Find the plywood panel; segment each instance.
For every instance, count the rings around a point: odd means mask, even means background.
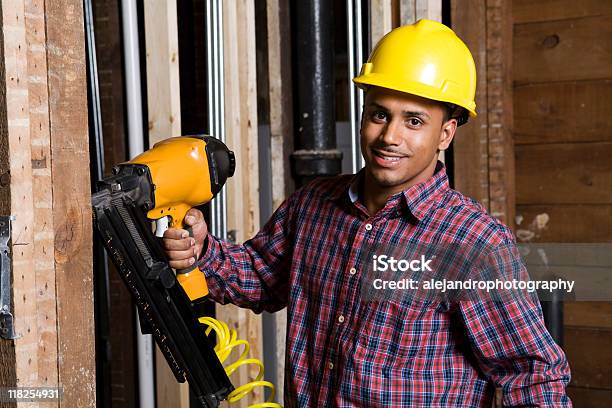
[[[517,226],[517,235],[533,236],[532,240],[539,242],[581,242],[585,243],[612,242],[612,204],[592,205],[571,204],[551,205],[517,205],[516,215],[521,224]]]
[[[564,302],[564,324],[567,326],[573,326],[612,329],[612,302]]]
[[[608,14],[612,14],[612,3],[608,0],[540,0],[536,2],[532,0],[512,0],[514,22],[519,23],[545,21],[557,20]]]
[[[610,102],[612,98],[612,78],[607,80],[559,82],[519,86],[514,89],[514,128],[516,144],[534,143],[612,141],[612,130],[609,125],[610,111]]]
[[[588,203],[595,204],[612,203],[612,179],[610,175],[612,171],[612,142],[601,143],[522,145],[516,147],[516,168],[517,204],[565,204]]]
[[[53,185],[53,212],[56,272],[58,323],[58,352],[59,380],[65,391],[60,407],[95,407],[95,346],[93,300],[91,196],[90,191],[87,106],[86,63],[84,32],[83,3],[79,0],[56,0],[45,2],[47,37],[47,51],[49,98],[49,108]]]
[[[612,377],[610,374],[610,367],[612,367],[612,330],[598,329],[572,328],[566,328],[564,334],[564,349],[570,362],[572,371],[572,386],[601,388],[612,390]]]
[[[612,15],[602,16],[540,23],[518,24],[514,26],[514,80],[518,83],[595,79],[612,78],[612,40]]]

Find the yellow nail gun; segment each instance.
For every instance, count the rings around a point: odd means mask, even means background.
[[[178,381],[188,381],[202,407],[216,407],[235,389],[229,379],[192,307],[192,302],[204,297],[208,292],[203,273],[195,267],[173,273],[158,239],[153,235],[151,221],[156,220],[158,237],[168,227],[182,228],[185,215],[190,208],[209,202],[221,189],[227,179],[233,175],[235,166],[234,154],[221,141],[209,136],[183,136],[164,140],[132,160],[114,167],[112,176],[99,181],[97,191],[92,197],[94,226],[100,235],[109,255],[130,291],[139,309],[143,330],[153,335]]]

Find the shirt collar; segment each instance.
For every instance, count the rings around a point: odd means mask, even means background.
[[[429,179],[414,186],[395,195],[388,200],[388,204],[397,200],[400,195],[400,202],[404,203],[411,214],[419,220],[423,219],[432,207],[438,202],[441,195],[450,189],[445,167],[443,163],[438,160],[433,176]],[[350,178],[348,183],[334,192],[330,198],[334,200],[348,198],[349,202],[353,204],[358,200],[359,183],[364,174],[364,169],[361,170]]]

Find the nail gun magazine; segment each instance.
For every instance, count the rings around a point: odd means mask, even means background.
[[[187,136],[168,139],[157,144],[153,148],[129,162],[116,166],[112,175],[99,182],[97,191],[92,198],[94,226],[101,238],[109,256],[116,267],[138,308],[143,334],[152,334],[178,381],[187,381],[202,407],[216,407],[235,389],[215,352],[214,345],[206,334],[206,327],[199,322],[192,303],[206,295],[206,286],[197,286],[204,278],[200,270],[174,272],[169,266],[160,242],[162,220],[170,226],[180,228],[186,212],[192,207],[210,201],[234,171],[234,156],[223,143],[209,136]],[[157,221],[157,232],[153,232],[152,221]]]

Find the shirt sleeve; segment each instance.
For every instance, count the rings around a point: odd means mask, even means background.
[[[256,313],[263,311],[275,312],[287,306],[287,291],[292,251],[292,216],[296,194],[294,194],[279,207],[268,222],[255,237],[241,244],[231,244],[208,234],[208,248],[198,262],[199,269],[205,274],[210,295],[216,301],[222,304],[232,303],[240,307],[252,309]]]
[[[503,407],[572,407],[571,401],[566,394],[566,387],[570,380],[570,369],[564,352],[554,341],[545,326],[540,305],[536,297],[524,294],[507,297],[502,300],[480,299],[459,302],[459,313],[466,331],[467,339],[481,371],[497,387],[501,387],[503,392]],[[512,275],[527,276],[527,272],[523,262],[519,259],[513,265],[518,271],[511,272]],[[504,245],[515,245],[509,231],[505,233]]]

